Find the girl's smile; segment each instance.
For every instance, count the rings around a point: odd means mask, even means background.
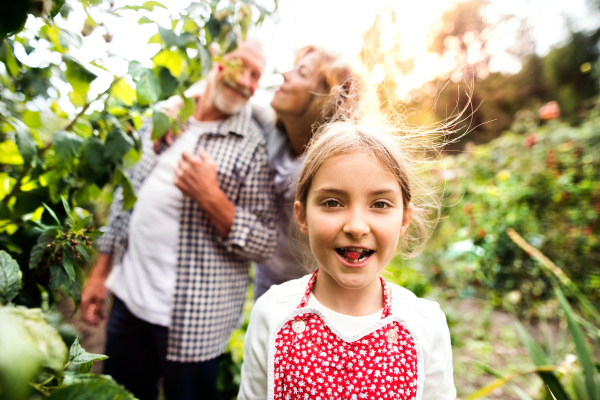
[[[308,235],[311,249],[321,269],[314,291],[316,297],[326,306],[327,298],[336,299],[359,297],[377,299],[377,306],[380,310],[381,286],[378,277],[395,253],[400,238],[407,227],[411,217],[410,206],[405,209],[400,186],[396,178],[377,157],[364,151],[330,157],[323,163],[314,176],[306,201],[306,210],[302,210],[300,203],[296,204],[298,222],[301,232]],[[336,306],[330,303],[330,307],[335,310]]]

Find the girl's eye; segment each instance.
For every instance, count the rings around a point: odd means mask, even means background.
[[[385,209],[390,207],[390,205],[386,202],[380,201],[373,203],[373,208],[381,209]]]
[[[338,201],[334,200],[327,200],[322,204],[325,206],[329,208],[336,208],[341,206],[341,205]]]

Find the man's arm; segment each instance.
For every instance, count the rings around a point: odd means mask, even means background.
[[[102,319],[104,319],[104,305],[106,300],[107,292],[105,282],[110,272],[112,264],[112,255],[108,254],[100,254],[97,260],[96,264],[89,277],[82,295],[81,308],[83,314],[83,318],[90,324],[95,325]]]
[[[174,181],[176,186],[187,196],[195,200],[206,214],[219,233],[224,244],[230,252],[250,260],[258,262],[265,262],[273,256],[276,246],[275,209],[273,183],[267,161],[266,149],[259,148],[251,161],[249,170],[242,183],[236,205],[230,201],[219,187],[215,163],[211,156],[200,148],[198,157],[184,151],[180,165],[176,168]]]

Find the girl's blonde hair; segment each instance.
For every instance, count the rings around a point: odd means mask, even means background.
[[[326,123],[341,120],[357,120],[365,116],[369,111],[369,107],[373,106],[371,90],[367,82],[367,76],[363,66],[330,50],[314,45],[310,45],[302,48],[296,53],[294,63],[295,64],[304,57],[312,53],[318,55],[318,65],[317,74],[319,81],[317,89],[313,94],[312,100],[305,114],[305,120],[314,122],[312,128],[313,132]],[[276,124],[279,129],[286,131],[282,122],[279,118]]]
[[[429,172],[429,157],[437,152],[430,150],[439,147],[431,142],[431,131],[405,127],[404,131],[383,119],[354,121],[339,121],[325,125],[315,134],[308,147],[304,165],[299,176],[295,199],[301,203],[303,213],[306,209],[307,198],[314,176],[325,161],[334,156],[359,152],[375,156],[397,180],[401,188],[404,210],[412,203],[413,211],[411,222],[399,245],[399,249],[405,258],[415,256],[422,250],[439,218],[440,200],[437,185]],[[427,157],[417,156],[424,143],[429,143]]]

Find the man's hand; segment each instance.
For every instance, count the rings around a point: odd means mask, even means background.
[[[221,190],[218,184],[216,166],[211,156],[204,150],[204,149],[199,148],[197,156],[184,151],[178,166],[175,170],[174,183],[185,195],[197,201],[202,208],[208,205],[212,202]]]
[[[111,267],[112,257],[106,254],[100,254],[96,265],[91,274],[83,291],[80,309],[84,320],[93,325],[97,325],[99,321],[105,318],[104,310],[107,293],[105,282]]]
[[[196,201],[203,210],[214,225],[219,233],[223,238],[227,237],[231,228],[235,215],[235,207],[222,191],[218,183],[216,166],[212,157],[203,149],[199,148],[197,156],[184,151],[178,166],[175,170],[174,183],[181,190],[185,196],[189,197]]]

